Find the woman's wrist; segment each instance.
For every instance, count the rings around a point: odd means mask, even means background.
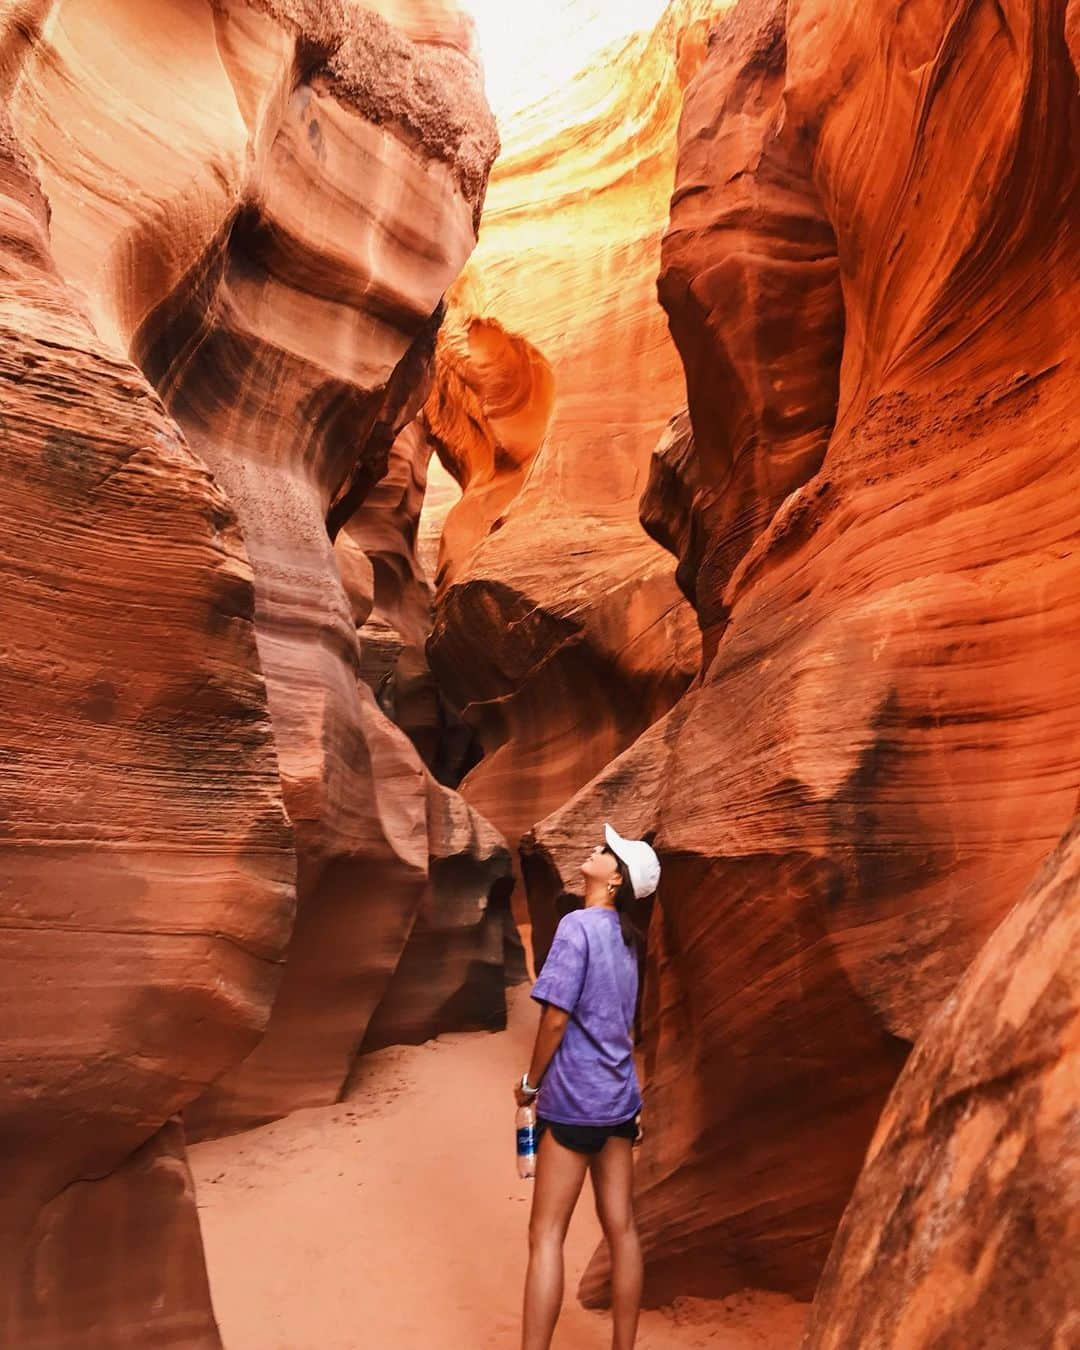
[[[522,1074],[521,1083],[521,1090],[529,1095],[535,1096],[540,1091],[539,1086],[533,1086],[528,1083],[528,1070]]]

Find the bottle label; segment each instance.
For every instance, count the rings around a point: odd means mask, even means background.
[[[536,1153],[536,1128],[534,1124],[516,1128],[516,1146],[518,1155],[532,1154]]]

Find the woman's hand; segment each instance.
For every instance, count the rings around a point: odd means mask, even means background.
[[[642,1142],[643,1136],[643,1128],[641,1122],[641,1113],[640,1110],[635,1119],[637,1127],[637,1133],[635,1137],[632,1141],[632,1146],[637,1146]]]
[[[536,1100],[536,1093],[526,1093],[522,1090],[521,1083],[521,1077],[514,1080],[514,1092],[515,1100],[518,1106],[526,1105]]]

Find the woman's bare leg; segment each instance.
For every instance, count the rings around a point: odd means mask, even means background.
[[[626,1139],[613,1135],[590,1161],[597,1213],[609,1247],[612,1268],[611,1285],[613,1312],[613,1350],[633,1350],[640,1308],[643,1274],[643,1260],[632,1206],[633,1170],[632,1143]]]
[[[563,1245],[567,1229],[583,1183],[588,1160],[586,1156],[564,1147],[555,1140],[548,1128],[540,1135],[529,1228],[529,1257],[524,1296],[522,1350],[548,1350],[562,1304],[564,1275]]]

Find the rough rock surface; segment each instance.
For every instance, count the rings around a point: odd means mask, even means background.
[[[541,887],[532,908],[564,904],[577,887],[576,865],[603,817],[632,830],[654,829],[665,872],[651,922],[644,1004],[649,1132],[637,1173],[649,1303],[679,1292],[714,1294],[756,1283],[807,1296],[815,1285],[883,1103],[912,1045],[1073,816],[1078,785],[1080,570],[1076,540],[1078,408],[1072,315],[1077,303],[1077,76],[1065,42],[1064,5],[1022,0],[1007,5],[795,2],[787,7],[781,136],[806,154],[794,216],[809,227],[808,181],[834,236],[844,301],[844,336],[835,424],[821,467],[741,540],[739,561],[696,575],[699,608],[713,607],[716,652],[698,688],[535,833],[526,863]],[[734,9],[687,99],[684,131],[715,110],[716,175],[729,179],[740,128],[762,145],[762,4]],[[715,326],[717,369],[731,366],[729,322],[747,334],[763,317],[745,302],[692,316],[700,344]],[[775,315],[752,385],[813,380],[783,343],[783,315]],[[606,1298],[606,1253],[599,1251],[580,1291],[589,1302]],[[769,399],[751,438],[754,463],[770,464]],[[821,382],[836,378],[828,343],[802,350]],[[768,140],[744,170],[766,172],[769,201],[776,161]],[[718,181],[717,230],[743,249]],[[723,260],[702,219],[702,269]],[[707,134],[694,130],[689,148],[696,175]],[[714,518],[721,541],[736,539],[723,508]],[[735,85],[717,87],[709,71],[718,63]]]
[[[928,1023],[883,1112],[821,1280],[805,1342],[807,1350],[901,1350],[977,1345],[989,1350],[1013,1350],[1020,1346],[1069,1346],[1080,1340],[1080,925],[1080,830],[1077,823],[1048,861],[1029,891],[1004,920],[954,991]]]
[[[463,497],[447,519],[429,658],[434,672],[481,742],[485,756],[460,784],[463,795],[512,839],[560,804],[670,707],[699,668],[700,644],[694,617],[673,579],[671,558],[642,532],[636,513],[657,435],[686,397],[682,372],[655,295],[658,249],[670,197],[677,120],[684,86],[701,59],[713,0],[678,0],[654,31],[628,39],[561,91],[503,126],[504,152],[492,176],[480,245],[452,299],[437,385],[425,413],[445,463],[463,485]]]
[[[256,647],[253,579],[234,509],[136,368],[100,342],[48,254],[46,203],[4,115],[0,119],[0,544],[0,764],[0,1016],[3,1068],[0,1102],[0,1342],[30,1350],[89,1344],[77,1329],[95,1325],[102,1345],[135,1344],[133,1329],[153,1318],[161,1345],[217,1347],[181,1130],[169,1118],[252,1048],[266,1024],[293,918],[295,862]]]

